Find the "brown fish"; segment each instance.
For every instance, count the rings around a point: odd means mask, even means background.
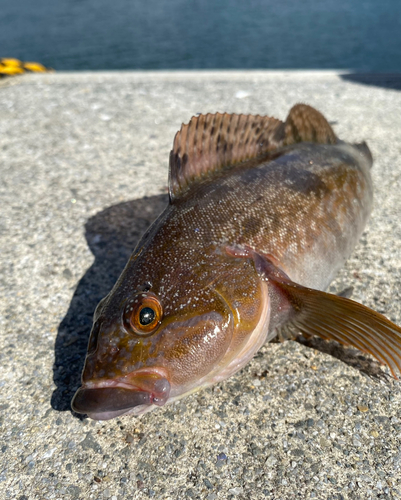
[[[82,381],[72,403],[73,410],[103,420],[127,413],[138,415],[229,377],[243,367],[263,344],[280,334],[285,339],[301,334],[335,340],[369,353],[389,366],[394,376],[401,368],[401,329],[379,314],[356,302],[323,292],[352,251],[362,232],[372,208],[371,155],[366,144],[348,144],[339,140],[326,120],[317,110],[299,103],[292,108],[285,122],[268,117],[216,113],[195,117],[177,133],[170,157],[169,188],[171,202],[142,238],[114,288],[96,309]]]

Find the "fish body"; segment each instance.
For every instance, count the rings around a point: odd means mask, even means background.
[[[372,157],[366,144],[352,145],[338,140],[325,118],[317,111],[307,105],[296,105],[285,122],[267,117],[219,114],[197,116],[177,134],[170,158],[170,203],[162,214],[145,233],[112,291],[99,305],[95,314],[81,386],[71,403],[74,410],[94,418],[106,419],[127,413],[138,415],[229,377],[245,365],[262,345],[283,331],[290,337],[300,333],[333,339],[371,353],[395,371],[400,369],[400,329],[382,316],[348,299],[323,292],[356,245],[371,212],[373,193],[370,171]]]

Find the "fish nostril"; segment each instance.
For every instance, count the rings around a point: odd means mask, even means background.
[[[147,292],[151,290],[152,286],[153,285],[149,282],[146,282],[139,286],[138,290],[142,292]]]

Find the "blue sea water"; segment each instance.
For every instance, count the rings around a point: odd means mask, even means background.
[[[363,72],[401,72],[401,0],[181,0],[1,0],[0,33],[0,57],[14,57],[41,62],[58,70],[147,69],[236,69],[240,68],[287,69],[345,69]]]

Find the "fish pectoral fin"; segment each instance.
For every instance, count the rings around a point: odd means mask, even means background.
[[[286,327],[291,329],[295,328],[306,337],[315,336],[328,340],[334,340],[344,345],[349,345],[372,355],[380,362],[388,365],[393,376],[398,379],[397,372],[401,374],[401,328],[396,325],[382,315],[361,304],[344,297],[304,287],[291,281],[289,277],[266,258],[253,252],[253,256],[256,268],[260,276],[265,279],[280,293],[282,301],[286,299],[287,304],[291,305],[291,309]]]
[[[327,340],[335,340],[344,345],[350,345],[370,354],[382,363],[387,364],[395,378],[397,372],[401,373],[401,329],[382,315],[361,304],[346,298],[310,289],[305,289],[296,291],[298,295],[303,295],[304,304],[301,313],[291,322],[303,333],[318,336]]]

